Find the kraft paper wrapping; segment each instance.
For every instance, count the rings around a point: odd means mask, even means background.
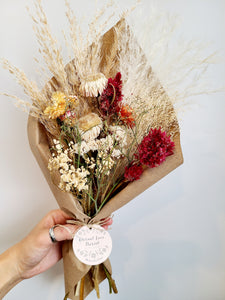
[[[49,143],[48,134],[44,126],[35,118],[29,115],[28,124],[28,136],[31,149],[57,201],[60,208],[66,212],[73,218],[85,222],[89,221],[89,217],[83,213],[79,202],[71,194],[62,191],[54,184],[49,171],[47,167],[49,159],[51,155],[49,148]],[[163,164],[156,168],[145,170],[140,180],[130,183],[121,191],[106,203],[102,210],[89,222],[93,223],[109,216],[115,211],[126,204],[131,200],[176,168],[183,162],[183,158],[180,143],[180,137],[179,133],[174,138],[175,150],[173,155],[168,157]],[[63,255],[65,283],[65,290],[71,300],[78,300],[79,298],[74,295],[75,288],[80,279],[85,276],[85,283],[84,296],[86,297],[94,288],[90,270],[91,266],[86,265],[80,262],[75,256],[72,249],[72,241],[66,241],[63,245]],[[100,63],[100,70],[107,78],[112,77],[119,71],[119,62],[117,56],[119,49],[119,42],[123,37],[123,32],[126,26],[125,20],[121,20],[116,25],[103,35],[102,40],[102,59]],[[103,281],[106,277],[102,267],[101,266],[98,275],[99,283]],[[72,62],[65,66],[68,74],[68,81],[71,76],[70,72],[74,67]],[[53,77],[50,82],[53,92],[58,85]],[[103,262],[111,274],[111,266],[109,260]],[[172,105],[168,101],[168,110],[173,109]],[[152,71],[149,67],[149,76],[152,76]],[[165,101],[169,100],[165,93]]]

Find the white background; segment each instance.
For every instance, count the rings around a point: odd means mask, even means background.
[[[126,299],[159,300],[225,300],[225,294],[225,177],[225,125],[224,118],[225,110],[224,93],[195,98],[198,105],[184,114],[181,124],[181,139],[184,157],[184,164],[127,205],[115,213],[111,233],[113,240],[113,250],[111,257],[113,276],[116,280],[119,291],[118,295],[108,295],[108,286],[106,281],[101,286],[101,298],[122,300]],[[29,148],[26,131],[27,115],[15,108],[11,100],[1,96],[0,101],[0,208],[0,253],[25,236],[30,230],[48,211],[58,207],[40,170]],[[25,71],[30,78],[39,79],[34,74],[35,68],[33,57],[36,52],[37,46],[25,7],[29,2],[25,0],[0,0],[0,57],[8,58],[11,62]],[[214,48],[219,50],[223,60],[225,51],[225,0],[157,0],[158,7],[180,14],[183,19],[182,29],[185,35],[213,42]],[[62,300],[64,295],[62,261],[47,272],[29,280],[24,281],[14,288],[4,299],[10,300],[21,299],[34,299]],[[0,69],[0,90],[23,97],[23,92],[5,70]],[[61,28],[60,16],[63,12],[63,0],[44,0],[50,20]],[[225,73],[225,64],[222,60],[219,65],[213,69],[212,77],[214,81],[224,85]],[[92,0],[78,1],[72,0],[73,4],[77,4],[77,13],[91,9]],[[147,17],[149,0],[143,0],[143,12]],[[87,299],[96,299],[96,295],[92,293]],[[124,6],[132,1],[120,0]],[[55,2],[54,10],[50,10]]]

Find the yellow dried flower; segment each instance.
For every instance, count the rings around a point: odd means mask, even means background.
[[[52,105],[47,107],[44,112],[44,114],[49,115],[49,118],[54,119],[58,118],[66,112],[66,108],[68,104],[72,104],[73,106],[77,106],[79,102],[76,96],[69,96],[67,97],[64,93],[57,91],[59,92],[54,92],[51,99]]]
[[[44,112],[44,114],[49,115],[49,118],[54,119],[55,119],[61,115],[65,113],[66,107],[66,97],[64,93],[60,92],[54,92],[51,99],[52,105],[47,107]]]

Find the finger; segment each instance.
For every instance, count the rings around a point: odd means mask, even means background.
[[[60,242],[61,241],[68,240],[72,240],[76,231],[78,230],[78,226],[76,225],[72,225],[69,224],[65,225],[60,225],[56,226],[53,230],[56,241]]]
[[[50,213],[51,216],[54,221],[54,224],[64,224],[66,221],[67,220],[71,219],[71,216],[70,216],[62,210],[58,209],[56,210],[54,210],[51,212]]]
[[[53,226],[53,225],[60,224],[65,224],[66,220],[68,220],[72,218],[63,211],[59,209],[56,210],[53,210],[48,213],[42,220],[41,223],[45,228],[49,228]]]
[[[109,218],[105,221],[107,222],[103,224],[102,227],[107,230],[108,230],[108,228],[111,224],[112,226],[113,220],[112,218]]]
[[[108,218],[108,220],[106,224],[106,225],[110,226],[111,224],[112,226],[113,220],[112,218]]]

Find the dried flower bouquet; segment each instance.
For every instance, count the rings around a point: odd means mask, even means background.
[[[153,73],[150,67],[145,64],[146,60],[141,50],[138,46],[138,53],[133,52],[134,48],[124,50],[124,45],[119,43],[126,43],[129,48],[134,38],[124,18],[100,38],[101,56],[98,73],[81,78],[81,82],[72,82],[73,94],[66,95],[54,77],[48,84],[51,88],[49,105],[44,108],[44,116],[49,117],[43,124],[56,122],[47,129],[30,116],[28,127],[29,137],[32,150],[44,172],[61,208],[70,213],[72,218],[84,222],[95,223],[102,219],[107,218],[114,211],[129,201],[152,184],[182,163],[182,155],[179,142],[179,129],[174,110],[165,92]],[[111,267],[108,260],[101,265],[96,267],[87,266],[79,262],[74,255],[70,242],[66,242],[63,246],[66,290],[68,297],[74,299],[82,299],[82,295],[86,296],[94,287],[99,298],[99,283],[106,277],[109,281],[110,291],[118,292],[111,276]],[[142,88],[134,83],[131,90],[127,86],[128,94],[124,92],[130,75],[122,72],[122,62],[127,66],[131,58],[133,54],[132,62],[139,65],[140,70],[138,75],[145,76],[150,85]],[[71,70],[77,70],[74,60],[66,66],[67,77],[71,78]],[[166,157],[172,155],[171,159],[161,168],[159,167]],[[127,80],[123,78],[123,74],[127,75]],[[153,102],[147,98],[148,93]],[[152,168],[159,169],[155,173]],[[124,59],[129,60],[125,64]],[[112,46],[107,49],[108,44]]]
[[[37,37],[40,45],[40,52],[45,60],[46,66],[53,76],[51,80],[45,82],[45,86],[40,91],[35,83],[28,80],[24,73],[4,59],[3,65],[13,74],[24,88],[25,92],[32,100],[32,104],[24,102],[14,96],[23,107],[29,109],[28,134],[31,148],[61,209],[65,210],[75,222],[94,224],[108,217],[115,211],[180,165],[183,161],[180,143],[179,127],[172,102],[158,79],[125,19],[125,15],[109,30],[103,34],[107,23],[98,23],[105,11],[100,11],[91,24],[87,39],[82,38],[74,15],[67,1],[66,2],[73,53],[71,61],[65,66],[62,55],[50,31],[41,1],[36,0],[37,15],[33,17]],[[99,283],[107,277],[111,291],[118,292],[115,283],[111,276],[112,271],[109,260],[97,266],[86,265],[79,261],[73,253],[71,242],[65,242],[63,246],[66,298],[83,300],[94,287],[99,298]]]

